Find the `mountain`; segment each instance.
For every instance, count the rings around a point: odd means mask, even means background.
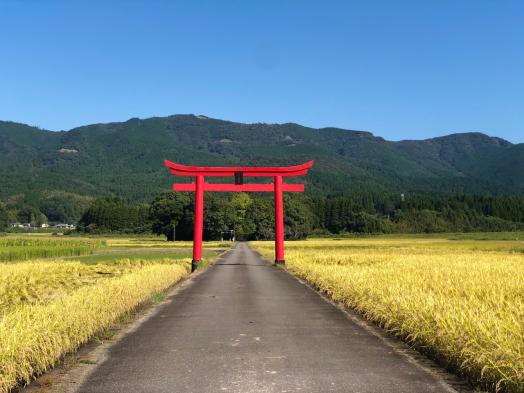
[[[53,132],[13,122],[0,122],[0,200],[20,198],[37,203],[58,195],[85,201],[86,196],[116,195],[134,201],[148,201],[161,190],[169,188],[174,179],[163,165],[164,158],[185,164],[218,165],[290,165],[314,159],[315,165],[310,175],[300,180],[308,184],[307,191],[313,195],[324,195],[355,190],[440,193],[459,192],[482,194],[509,194],[524,195],[524,144],[515,144],[479,133],[465,133],[424,140],[387,141],[368,132],[330,128],[314,129],[291,123],[283,124],[244,124],[192,115],[176,115],[144,119],[133,118],[125,122],[89,125],[67,131]]]

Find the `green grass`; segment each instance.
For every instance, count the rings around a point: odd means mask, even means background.
[[[39,258],[62,257],[87,255],[92,253],[97,249],[105,246],[105,242],[100,240],[86,239],[80,239],[49,238],[40,237],[38,238],[26,236],[18,236],[16,237],[7,237],[0,239],[0,261],[15,261]]]
[[[161,303],[165,301],[167,297],[166,292],[164,291],[160,291],[153,294],[150,299],[151,303],[156,305]]]
[[[176,259],[191,258],[192,254],[192,248],[188,247],[167,248],[165,247],[161,248],[123,247],[109,247],[97,250],[93,254],[79,257],[70,258],[81,262],[85,264],[92,264],[103,263],[105,264],[116,263],[120,260],[125,259],[132,261],[144,260],[159,261],[167,258]],[[225,248],[216,248],[208,249],[204,248],[203,253],[204,260],[212,259],[219,253],[227,249]]]

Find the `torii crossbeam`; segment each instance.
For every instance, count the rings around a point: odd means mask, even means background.
[[[178,164],[166,160],[165,164],[170,170],[173,175],[195,177],[196,181],[191,183],[173,184],[173,191],[195,192],[195,205],[193,247],[192,272],[195,270],[202,258],[203,215],[204,207],[204,192],[208,191],[223,192],[273,192],[275,209],[275,264],[284,264],[284,212],[283,192],[304,192],[304,184],[288,184],[283,182],[283,177],[291,177],[305,175],[315,162],[311,161],[299,165],[286,167],[211,167],[189,166]],[[243,177],[273,177],[273,183],[261,184],[244,184]],[[234,184],[218,184],[205,182],[205,176],[212,177],[234,177]]]

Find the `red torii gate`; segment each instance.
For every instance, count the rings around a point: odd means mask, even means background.
[[[283,182],[283,177],[291,177],[305,175],[315,162],[311,161],[299,165],[286,167],[211,167],[189,166],[178,164],[165,160],[165,164],[170,170],[173,175],[196,177],[196,182],[173,185],[173,191],[195,192],[195,203],[193,249],[192,273],[202,258],[204,191],[227,192],[273,192],[275,209],[275,264],[284,264],[284,241],[283,192],[304,192],[304,184],[288,184]],[[273,183],[261,184],[244,184],[243,177],[274,177]],[[234,177],[234,184],[218,184],[205,182],[205,176],[218,177]]]

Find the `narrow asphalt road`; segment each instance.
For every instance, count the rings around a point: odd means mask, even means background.
[[[110,349],[107,357],[83,382],[76,391],[80,393],[142,393],[269,392],[357,392],[361,393],[398,392],[406,393],[449,392],[455,391],[436,375],[417,365],[365,328],[349,319],[345,314],[284,271],[265,262],[245,244],[239,243],[236,248],[206,271],[195,277],[137,329],[126,335]]]

